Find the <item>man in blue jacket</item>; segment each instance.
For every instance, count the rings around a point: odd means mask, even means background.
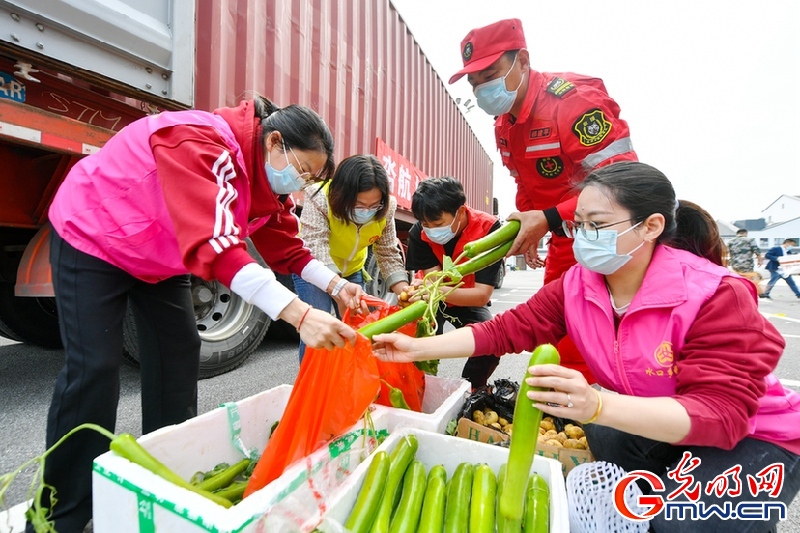
[[[765,258],[769,260],[766,268],[770,273],[770,279],[764,292],[760,297],[767,299],[771,299],[770,292],[779,279],[783,278],[797,297],[800,298],[800,291],[791,276],[786,274],[779,260],[781,256],[793,254],[792,247],[796,246],[797,242],[793,239],[785,239],[782,245],[773,247],[765,254]]]

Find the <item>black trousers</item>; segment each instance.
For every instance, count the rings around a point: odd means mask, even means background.
[[[106,262],[77,250],[52,231],[50,258],[61,334],[65,353],[65,363],[57,378],[47,423],[46,446],[50,446],[78,425],[91,422],[114,432],[120,390],[119,369],[122,361],[123,339],[123,324],[129,300],[136,320],[140,352],[142,400],[142,432],[147,433],[164,426],[182,422],[196,414],[200,345],[193,308],[189,276],[178,276],[153,284],[145,283]],[[93,459],[108,450],[109,439],[89,430],[83,430],[68,438],[46,461],[44,480],[55,488],[57,501],[52,516],[58,533],[79,533],[83,531],[92,514],[91,477]]]
[[[460,328],[469,324],[486,322],[493,317],[487,306],[479,307],[459,307],[455,306],[447,307],[441,305],[437,314],[438,329],[437,334],[442,334],[445,321],[450,322],[455,328]],[[493,355],[476,355],[468,359],[462,371],[462,378],[469,380],[473,389],[486,385],[489,378],[499,364],[499,358]]]

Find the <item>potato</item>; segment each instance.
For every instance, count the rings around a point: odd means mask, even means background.
[[[563,444],[568,438],[566,434],[562,432],[560,432],[556,434],[554,438]]]
[[[540,427],[544,428],[546,431],[549,430],[555,430],[555,426],[552,420],[543,419],[540,423]]]
[[[574,439],[567,439],[563,444],[565,448],[574,449],[586,449],[584,444],[579,441],[580,440]]]
[[[579,439],[578,440],[583,443],[586,447],[586,449],[590,449],[588,448],[588,444],[586,436],[585,435]]]
[[[537,438],[537,442],[540,443],[545,443],[548,439],[544,436],[546,435],[539,435]]]
[[[485,420],[484,425],[489,426],[493,424],[498,422],[499,418],[498,414],[494,411],[492,410],[487,411],[489,412],[484,412],[484,414]]]
[[[539,428],[539,435],[544,435],[545,433],[546,432],[544,428],[540,427]]]
[[[477,424],[485,425],[485,416],[483,412],[479,410],[475,410],[477,411],[474,411],[472,417],[474,422],[479,423]]]
[[[499,417],[498,422],[501,426],[505,426],[509,424],[509,423],[505,418],[501,417]]]
[[[585,435],[584,430],[580,427],[576,426],[566,427],[565,425],[565,432],[568,437],[574,439],[579,439]]]
[[[555,429],[548,429],[550,430],[546,430],[545,435],[550,436],[550,438],[554,438],[557,433]]]
[[[510,435],[512,434],[513,429],[513,425],[514,424],[510,423],[503,427],[503,431]]]
[[[546,441],[545,440],[544,444],[557,447],[562,448],[564,447],[562,443],[559,440],[555,439],[551,439]]]
[[[488,426],[499,431],[502,431],[502,428],[500,424],[496,422],[492,423]]]

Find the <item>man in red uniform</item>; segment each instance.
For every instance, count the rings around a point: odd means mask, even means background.
[[[537,244],[549,230],[551,234],[545,267],[544,283],[555,280],[575,262],[572,250],[572,240],[563,235],[561,220],[572,220],[577,199],[574,188],[593,169],[619,161],[636,161],[626,122],[619,118],[620,107],[607,93],[602,80],[573,73],[545,73],[532,70],[521,21],[517,19],[507,19],[470,31],[460,44],[464,67],[450,79],[451,85],[466,74],[479,107],[495,118],[495,136],[503,162],[517,182],[516,208],[520,211],[508,216],[521,221],[521,230],[508,255],[524,254],[528,265],[534,268],[543,265],[537,254]],[[580,370],[590,376],[580,356],[568,340],[559,346],[563,364]]]

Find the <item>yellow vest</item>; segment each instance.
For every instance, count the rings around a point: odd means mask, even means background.
[[[334,263],[339,269],[343,277],[347,277],[363,269],[368,255],[367,248],[381,237],[387,222],[385,218],[378,221],[374,219],[360,227],[348,221],[343,221],[334,216],[328,201],[328,218],[330,230],[329,243],[330,256]],[[330,182],[321,187],[327,200]]]

